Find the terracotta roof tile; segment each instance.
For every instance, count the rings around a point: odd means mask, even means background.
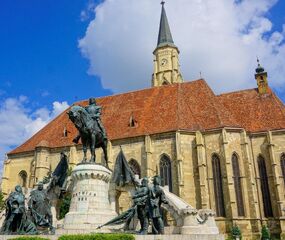
[[[241,127],[249,131],[255,132],[272,129],[285,129],[285,107],[272,91],[268,96],[260,96],[255,89],[219,95],[215,95],[204,80],[198,80],[190,82],[146,89],[97,99],[98,104],[102,106],[102,120],[107,131],[108,137],[112,140],[165,132],[176,130],[187,130],[191,131],[213,129],[221,127]],[[23,144],[8,154],[32,151],[41,143],[47,143],[50,148],[62,147],[73,145],[72,140],[78,133],[66,114],[66,110]],[[129,124],[131,116],[137,123],[136,127],[130,127]],[[76,103],[83,106],[87,105],[87,100]],[[67,137],[64,137],[64,129],[67,129]]]
[[[264,95],[260,95],[257,89],[248,89],[250,90],[239,91],[231,93],[224,94],[217,96],[217,97],[228,110],[240,125],[242,127],[251,132],[259,132],[264,131],[281,129],[285,129],[285,107],[284,105],[273,92],[270,88],[269,90],[269,94]]]

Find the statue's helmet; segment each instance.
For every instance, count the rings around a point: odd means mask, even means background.
[[[153,184],[156,185],[160,185],[161,183],[161,177],[159,176],[154,176],[153,179]]]
[[[146,177],[144,177],[141,182],[142,187],[143,186],[147,186],[148,184],[148,178]]]
[[[19,185],[18,185],[15,187],[15,191],[21,193],[22,193],[22,187]]]
[[[43,188],[43,182],[41,180],[37,185],[39,190],[42,190]]]
[[[89,98],[89,105],[93,104],[97,104],[96,101],[96,99],[94,98]]]

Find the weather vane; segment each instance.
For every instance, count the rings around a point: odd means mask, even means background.
[[[260,65],[260,61],[258,55],[257,57],[257,61],[258,65]]]

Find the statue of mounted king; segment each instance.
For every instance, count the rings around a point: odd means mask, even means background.
[[[105,160],[105,165],[108,169],[107,143],[108,141],[106,131],[101,120],[101,113],[102,107],[96,104],[96,98],[90,98],[88,106],[84,107],[77,105],[72,106],[70,110],[67,114],[68,114],[69,118],[73,123],[77,129],[79,133],[74,139],[73,142],[78,143],[80,138],[83,146],[83,151],[84,155],[82,163],[87,163],[87,148],[90,147],[91,157],[90,162],[95,164],[96,160],[95,148],[102,148],[104,154]]]

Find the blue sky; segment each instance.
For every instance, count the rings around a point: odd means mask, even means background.
[[[84,99],[90,96],[101,96],[113,93],[102,88],[99,78],[87,75],[88,61],[82,57],[78,45],[78,40],[84,36],[88,23],[87,21],[81,21],[80,15],[81,11],[85,8],[89,1],[82,0],[78,1],[62,0],[58,1],[54,0],[46,0],[42,1],[34,0],[25,1],[21,0],[11,1],[6,0],[0,3],[0,29],[1,34],[0,45],[0,50],[1,54],[0,61],[0,80],[1,98],[16,97],[23,94],[29,98],[32,107],[45,106],[50,107],[55,100],[73,102],[79,99]]]
[[[46,0],[42,1],[34,0],[25,1],[21,0],[17,0],[11,1],[7,0],[0,3],[0,30],[1,34],[0,45],[0,50],[1,54],[0,61],[0,98],[15,97],[22,95],[29,97],[31,107],[45,106],[50,107],[55,100],[71,103],[79,99],[85,99],[91,96],[101,96],[113,94],[112,90],[104,89],[100,81],[100,77],[90,76],[87,72],[89,64],[88,60],[83,58],[78,47],[78,40],[83,37],[89,22],[81,20],[80,12],[88,7],[89,0],[72,1],[68,0]],[[285,1],[280,1],[266,14],[274,24],[272,31],[276,30],[281,31],[285,20]],[[280,93],[279,96],[284,100],[285,94]],[[93,1],[97,4],[102,1]],[[91,13],[90,18],[95,17]]]
[[[19,145],[72,103],[93,96],[97,97],[144,88],[150,86],[152,69],[152,53],[156,44],[160,14],[160,1],[148,0],[108,0],[104,1],[80,0],[73,1],[67,0],[1,0],[0,5],[0,134],[0,159],[4,158],[4,153]],[[198,79],[200,72],[216,93],[226,92],[255,87],[254,72],[256,65],[257,54],[269,74],[269,83],[281,99],[285,102],[285,44],[285,0],[260,0],[256,1],[246,0],[239,1],[219,0],[215,1],[209,0],[202,1],[168,0],[165,5],[175,43],[181,49],[180,62],[184,79],[191,80]]]

